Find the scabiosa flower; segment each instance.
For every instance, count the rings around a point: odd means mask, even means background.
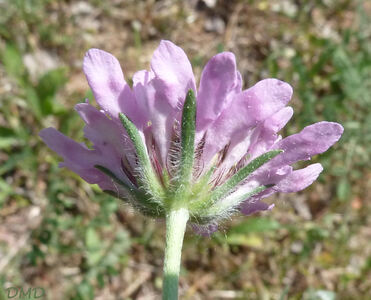
[[[154,217],[165,217],[167,221],[167,243],[165,257],[164,299],[176,299],[181,246],[186,224],[189,220],[198,234],[209,234],[217,229],[218,222],[238,211],[246,215],[273,208],[261,200],[277,192],[297,192],[309,186],[320,174],[322,166],[317,163],[295,171],[292,166],[297,161],[308,160],[314,155],[324,152],[340,138],[344,129],[340,124],[329,122],[320,122],[304,128],[301,132],[282,139],[278,132],[286,125],[293,113],[292,108],[287,105],[292,95],[291,85],[276,79],[265,79],[242,91],[242,78],[237,69],[234,55],[227,51],[212,57],[204,69],[197,89],[191,65],[182,49],[168,41],[162,41],[152,57],[150,71],[144,70],[134,73],[132,89],[126,82],[119,63],[111,54],[97,49],[89,50],[84,59],[83,68],[95,98],[102,110],[98,110],[87,101],[76,105],[76,109],[86,124],[84,129],[85,137],[93,143],[92,149],[70,139],[53,128],[41,130],[40,136],[49,147],[63,157],[64,161],[60,166],[69,168],[91,184],[98,184],[104,191],[124,200],[144,214]]]

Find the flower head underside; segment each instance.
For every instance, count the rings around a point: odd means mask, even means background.
[[[190,220],[197,225],[196,231],[202,233],[213,231],[219,221],[237,211],[247,215],[273,208],[261,200],[277,192],[289,193],[299,191],[310,185],[320,174],[322,166],[316,163],[295,171],[291,165],[328,150],[341,136],[343,131],[341,124],[330,122],[320,122],[306,127],[299,133],[283,138],[277,133],[286,125],[293,113],[292,108],[287,105],[292,95],[291,85],[276,79],[265,79],[242,91],[242,78],[237,69],[234,55],[229,52],[220,53],[210,59],[203,71],[197,89],[190,62],[182,49],[168,41],[162,41],[152,56],[150,71],[144,70],[134,73],[132,89],[126,82],[119,63],[112,55],[101,50],[92,49],[87,52],[83,66],[88,82],[101,109],[97,110],[88,102],[77,104],[76,109],[85,123],[84,133],[94,146],[89,148],[68,138],[53,128],[46,128],[39,134],[47,145],[65,159],[60,166],[69,168],[91,184],[98,184],[104,191],[124,200],[146,215],[162,217],[172,209],[185,207],[190,213]]]

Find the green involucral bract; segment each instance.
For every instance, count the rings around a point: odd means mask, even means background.
[[[138,179],[139,183],[141,184],[145,191],[148,191],[153,197],[153,202],[161,202],[164,196],[164,191],[154,171],[152,166],[145,146],[143,142],[139,132],[135,125],[122,113],[120,113],[119,118],[135,148],[139,164],[141,169],[141,173]]]
[[[118,191],[116,192],[109,190],[103,191],[113,196],[121,199],[131,204],[137,209],[144,215],[154,217],[164,217],[165,215],[164,211],[161,206],[158,205],[151,200],[150,196],[139,189],[130,186],[121,180],[112,172],[106,168],[99,165],[95,165],[95,169],[96,168],[111,178],[118,186]]]
[[[170,191],[169,207],[177,206],[180,207],[187,207],[187,204],[190,192],[190,187],[192,180],[192,173],[194,166],[195,146],[194,148],[196,125],[196,99],[193,90],[189,90],[183,107],[181,127],[181,148],[179,168],[174,181],[172,188],[175,192]]]

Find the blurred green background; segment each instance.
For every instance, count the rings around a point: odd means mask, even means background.
[[[120,61],[128,80],[138,69],[148,69],[151,55],[161,39],[170,39],[187,52],[198,78],[207,60],[218,52],[231,51],[236,54],[238,67],[244,77],[244,89],[263,78],[274,77],[287,81],[294,87],[293,105],[295,114],[283,135],[291,134],[314,122],[322,120],[337,121],[345,126],[345,135],[331,151],[313,159],[324,164],[325,170],[317,182],[301,193],[280,195],[267,200],[277,204],[272,212],[247,218],[238,217],[221,225],[221,230],[210,238],[202,238],[189,231],[185,239],[180,286],[181,299],[303,299],[308,300],[371,299],[371,181],[370,164],[371,142],[371,2],[338,0],[229,1],[225,0],[184,1],[162,0],[157,1],[103,0],[78,1],[66,0],[0,0],[0,298],[7,299],[5,288],[13,286],[27,288],[44,287],[47,299],[158,299],[161,292],[161,274],[164,243],[164,222],[145,219],[69,171],[58,167],[59,158],[41,142],[38,133],[44,127],[54,126],[70,137],[83,142],[83,123],[72,107],[87,97],[93,100],[81,68],[84,52],[91,47],[101,48],[114,54]]]

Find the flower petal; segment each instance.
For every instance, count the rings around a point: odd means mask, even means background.
[[[301,191],[310,185],[316,180],[323,169],[322,165],[318,163],[307,166],[306,168],[305,168],[286,173],[286,175],[282,176],[280,180],[278,177],[275,179],[276,185],[273,187],[264,191],[263,192],[248,199],[240,206],[240,210],[242,214],[249,215],[256,212],[273,208],[274,205],[268,205],[260,200],[272,195],[276,192],[288,193]],[[268,174],[264,174],[265,178]]]
[[[103,112],[98,110],[88,103],[80,103],[75,106],[76,111],[77,111],[86,124],[84,129],[85,137],[94,143],[94,149],[100,149],[104,154],[106,147],[111,147],[113,151],[118,154],[123,152],[125,147],[124,142],[124,132],[123,128],[113,121],[106,116]]]
[[[236,67],[235,57],[233,53],[228,52],[224,52],[214,56],[207,64],[202,72],[197,100],[198,108],[197,106],[198,113],[197,126],[199,131],[204,130],[208,124],[217,119],[222,112],[230,103],[235,94],[241,92],[241,87],[242,81],[241,76],[237,70]]]
[[[308,166],[305,168],[293,171],[293,172],[283,179],[275,186],[273,188],[275,191],[280,192],[289,193],[301,191],[310,185],[316,180],[323,169],[322,165],[320,163],[316,163]]]
[[[191,65],[186,55],[182,49],[168,41],[162,41],[154,53],[151,62],[151,71],[140,71],[135,74],[133,80],[133,89],[139,109],[145,111],[144,122],[142,127],[147,139],[147,145],[149,149],[154,148],[159,155],[163,165],[165,166],[173,132],[174,124],[178,123],[181,113],[181,109],[189,89],[196,91],[194,77]]]
[[[158,88],[158,92],[161,92],[170,105],[174,108],[181,107],[185,99],[186,94],[189,89],[193,89],[196,93],[195,81],[191,65],[186,55],[182,49],[171,42],[170,41],[162,40],[159,46],[154,53],[151,62],[151,67],[156,79],[156,85]]]
[[[245,162],[247,163],[266,152],[269,151],[270,147],[277,141],[278,137],[277,132],[282,129],[293,115],[293,109],[290,107],[285,107],[280,110],[268,118],[262,123],[260,123],[253,129],[249,131],[243,140],[236,139],[232,140],[227,153],[221,167],[228,170],[230,168],[248,154],[250,159]]]
[[[248,98],[247,102],[249,111],[254,116],[257,121],[261,121],[265,119],[285,106],[290,100],[292,96],[293,91],[291,86],[287,83],[277,79],[271,78],[269,79],[265,79],[258,82],[254,86],[247,90],[249,92],[247,96]]]
[[[110,115],[113,119],[118,119],[118,115],[121,111],[130,117],[135,123],[138,118],[140,113],[137,108],[132,92],[126,82],[119,63],[117,59],[112,55],[102,50],[96,49],[91,49],[85,54],[83,65],[83,69],[96,100],[102,109]]]
[[[230,143],[230,150],[243,141],[244,147],[241,146],[242,149],[248,149],[250,145],[253,141],[251,131],[257,127],[262,122],[283,108],[290,100],[292,93],[292,89],[290,85],[276,79],[266,79],[259,82],[252,87],[235,96],[230,106],[224,110],[220,116],[208,129],[206,133],[206,138],[203,155],[205,164],[220,150]],[[290,111],[284,111],[285,115],[289,115]],[[279,124],[279,119],[271,122]]]
[[[247,216],[261,211],[264,211],[273,209],[275,205],[274,204],[270,204],[270,205],[262,201],[258,200],[259,201],[252,202],[246,201],[240,206],[240,210],[242,214],[247,215]]]
[[[293,171],[290,165],[301,160],[309,160],[314,155],[324,152],[340,138],[343,132],[343,128],[340,124],[331,122],[321,122],[305,127],[300,133],[292,135],[276,143],[271,149],[281,149],[285,151],[276,157],[256,171],[246,183],[247,187],[252,182],[256,182],[260,185],[273,184],[277,185],[273,188],[268,189],[254,198],[261,199],[267,197],[279,189],[281,180],[281,185],[282,191],[289,191],[289,185],[291,184],[293,190],[299,190],[304,188],[313,182],[320,172],[322,167],[316,164],[301,170]],[[307,176],[305,180],[300,175]]]
[[[142,127],[143,131],[146,136],[148,150],[153,148],[158,154],[161,161],[165,166],[167,155],[171,141],[171,137],[173,133],[173,126],[176,121],[179,111],[170,105],[164,93],[170,89],[165,86],[160,89],[155,83],[154,73],[145,71],[140,73],[136,73],[134,77],[135,78],[133,87],[134,93],[137,99],[138,106],[146,112],[145,122]],[[152,143],[154,140],[154,146]]]
[[[281,149],[285,151],[267,164],[270,167],[278,167],[284,165],[290,165],[298,161],[305,160],[309,160],[313,156],[325,152],[335,143],[340,139],[344,129],[340,124],[332,122],[322,121],[324,122],[319,122],[306,127],[299,133],[285,138],[274,145],[273,149]]]
[[[103,189],[112,189],[112,183],[109,178],[94,167],[94,165],[102,163],[102,156],[94,150],[90,150],[78,143],[67,137],[55,129],[53,128],[45,128],[38,134],[48,146],[50,148],[64,158],[64,162],[60,163],[60,167],[66,167],[76,173],[89,183],[94,184],[98,184]]]
[[[85,137],[94,143],[94,149],[99,151],[100,155],[106,158],[106,163],[103,165],[107,168],[123,181],[128,182],[127,178],[122,171],[121,166],[121,162],[123,158],[127,159],[133,169],[137,168],[136,159],[133,146],[125,131],[121,125],[108,118],[103,112],[98,110],[88,103],[80,103],[75,106],[76,111],[78,112],[86,124],[84,129]]]
[[[133,76],[133,92],[136,100],[136,104],[138,109],[141,113],[142,118],[140,121],[140,128],[144,129],[144,128],[148,127],[148,124],[150,120],[150,108],[153,107],[155,98],[154,95],[155,91],[152,89],[152,94],[146,88],[154,77],[153,71],[142,70],[137,72]]]
[[[287,123],[291,118],[293,114],[293,109],[290,107],[284,107],[266,119],[261,125],[257,127],[252,138],[253,142],[248,151],[251,160],[268,151],[270,148],[279,138],[277,134]]]

